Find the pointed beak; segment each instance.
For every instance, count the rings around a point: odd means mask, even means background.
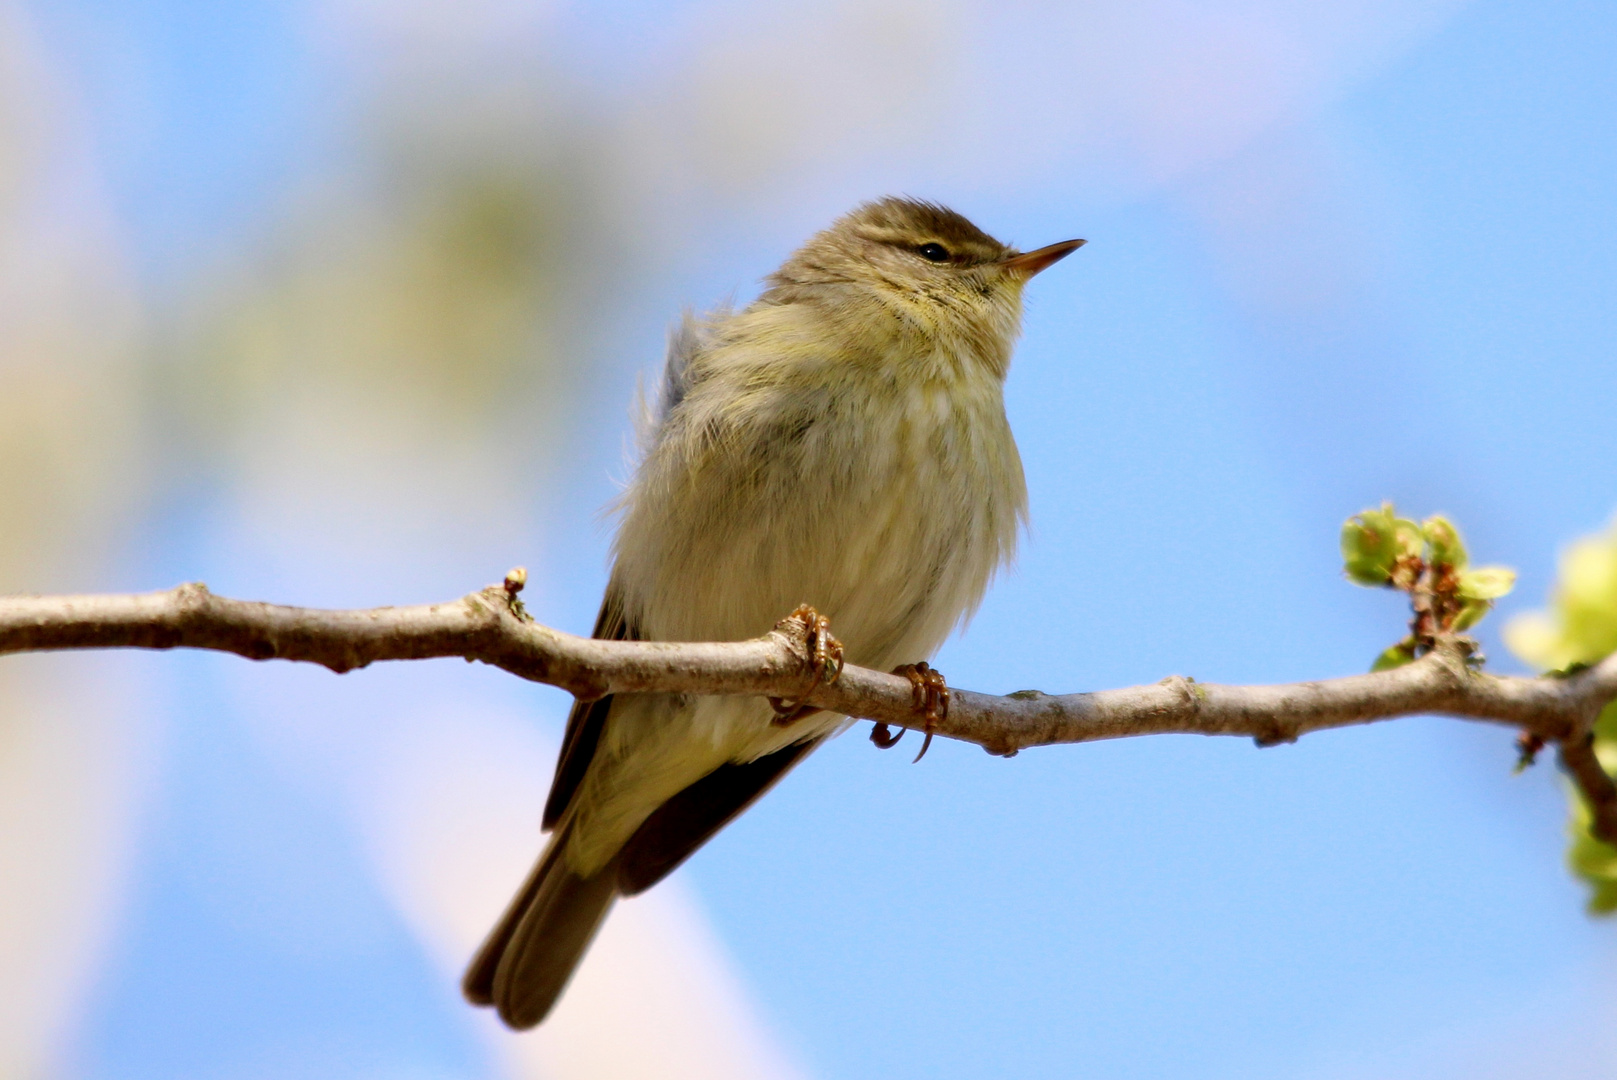
[[[1062,259],[1086,243],[1082,238],[1057,243],[1003,260],[1000,264],[1002,268],[1026,280]]]

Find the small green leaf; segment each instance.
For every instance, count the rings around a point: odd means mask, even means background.
[[[1457,531],[1451,522],[1439,515],[1433,515],[1422,524],[1421,530],[1430,549],[1430,561],[1435,566],[1446,566],[1458,571],[1464,570],[1468,562],[1468,555]]]
[[[1370,669],[1372,673],[1394,669],[1409,663],[1415,659],[1416,641],[1412,638],[1405,638],[1404,640],[1388,648],[1378,655]]]
[[[1391,506],[1387,503],[1381,511],[1367,510],[1345,521],[1341,531],[1340,544],[1345,574],[1358,585],[1375,586],[1388,584],[1397,555],[1395,526]]]
[[[1484,600],[1468,600],[1460,609],[1453,620],[1452,629],[1456,631],[1464,631],[1476,625],[1492,608],[1492,602]]]
[[[1469,601],[1490,601],[1505,596],[1513,589],[1517,574],[1513,569],[1502,566],[1485,566],[1461,573],[1458,582],[1458,596]]]

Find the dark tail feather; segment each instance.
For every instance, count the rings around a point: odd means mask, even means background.
[[[465,996],[476,1005],[494,1005],[507,1025],[520,1030],[535,1026],[547,1016],[564,989],[618,893],[616,858],[586,879],[566,866],[561,854],[567,831],[557,833],[467,970],[462,985]]]
[[[617,894],[638,894],[663,878],[774,783],[821,740],[815,739],[787,747],[753,762],[723,765],[664,803],[639,828],[620,852],[586,879],[569,870],[561,856],[572,824],[563,825],[554,835],[543,854],[463,977],[463,994],[475,1004],[496,1006],[502,1019],[513,1028],[526,1029],[542,1021],[558,999]]]

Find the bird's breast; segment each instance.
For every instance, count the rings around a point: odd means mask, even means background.
[[[685,415],[672,417],[630,490],[619,540],[617,574],[647,637],[668,640],[735,640],[761,634],[803,602],[829,616],[853,663],[882,668],[926,658],[980,599],[996,568],[1011,555],[1026,498],[1020,461],[1005,417],[1000,382],[986,373],[949,380],[905,381],[842,369],[823,381],[735,388],[708,401],[692,398]]]

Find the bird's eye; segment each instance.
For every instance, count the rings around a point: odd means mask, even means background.
[[[950,258],[950,253],[945,247],[938,243],[933,242],[922,245],[916,249],[917,253],[927,260],[934,262],[944,262]]]

